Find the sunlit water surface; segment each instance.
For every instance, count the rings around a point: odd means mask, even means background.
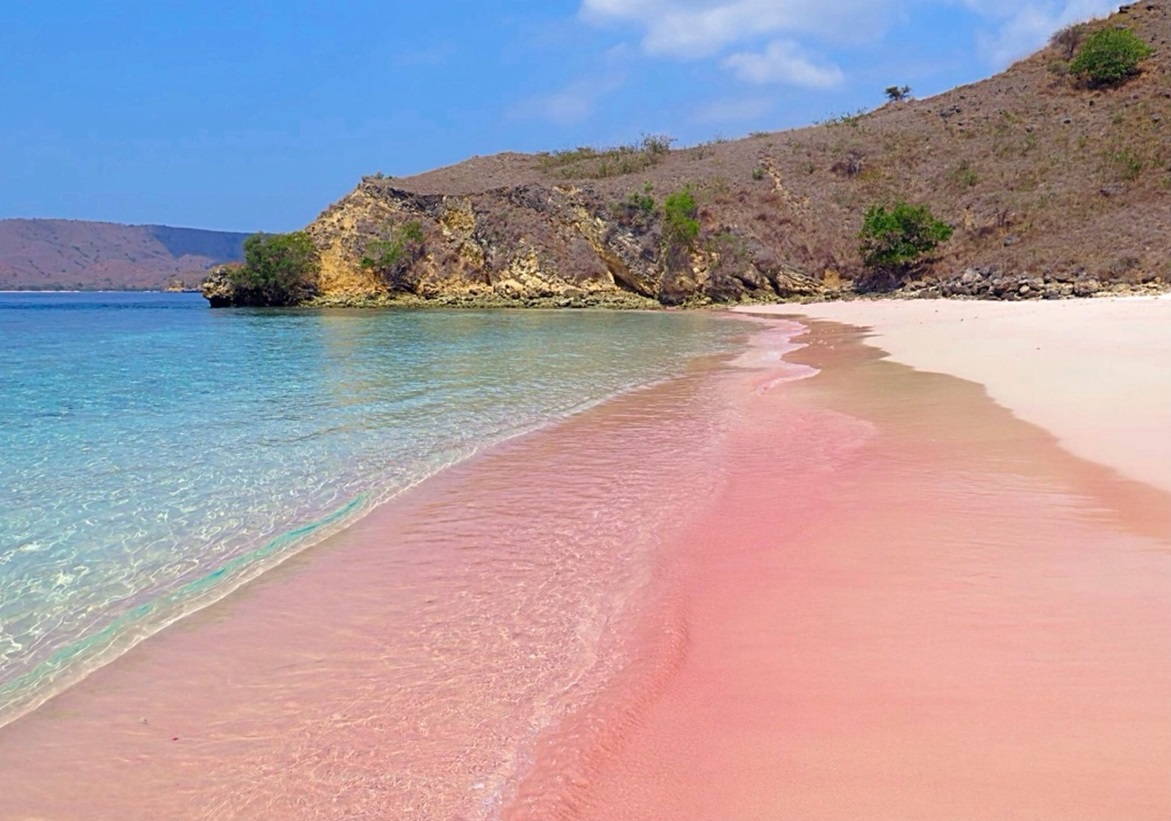
[[[0,724],[136,641],[354,519],[376,504],[492,443],[532,430],[614,395],[681,373],[695,357],[731,350],[746,326],[739,322],[694,314],[470,311],[209,311],[201,298],[188,294],[0,294],[0,691]]]

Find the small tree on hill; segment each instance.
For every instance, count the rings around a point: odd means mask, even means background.
[[[1098,31],[1086,38],[1070,65],[1070,72],[1078,77],[1089,87],[1106,87],[1119,85],[1138,73],[1138,66],[1141,61],[1153,54],[1152,48],[1127,28],[1107,28]]]
[[[952,236],[953,227],[935,218],[926,206],[915,206],[899,201],[888,210],[885,206],[877,205],[871,206],[864,216],[862,229],[859,235],[861,256],[865,265],[872,270],[873,276],[868,279],[873,284],[884,282],[890,284],[897,283],[910,267]]]
[[[319,254],[311,239],[304,231],[285,234],[254,234],[244,241],[245,263],[229,274],[236,293],[236,304],[259,306],[282,306],[295,304],[312,295],[316,289],[316,279],[320,265]]]
[[[908,99],[911,93],[911,87],[907,85],[900,86],[891,86],[886,88],[884,92],[890,101],[895,102],[899,102]]]
[[[1071,60],[1085,37],[1086,23],[1074,23],[1066,26],[1054,33],[1050,39],[1050,45],[1061,53],[1063,59]]]

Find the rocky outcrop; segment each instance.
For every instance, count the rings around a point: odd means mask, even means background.
[[[238,301],[235,286],[230,275],[232,269],[228,266],[217,266],[211,270],[200,286],[200,292],[203,297],[208,300],[210,307],[215,308],[230,307],[236,305]]]
[[[1062,271],[1046,270],[1040,273],[1020,272],[1005,272],[994,266],[969,266],[960,271],[933,281],[916,280],[907,283],[898,292],[897,296],[925,298],[963,298],[1011,301],[1035,299],[1059,299],[1092,297],[1097,295],[1159,293],[1166,291],[1166,283],[1157,275],[1145,274],[1126,279],[1103,281],[1082,269]]]
[[[469,305],[649,306],[820,297],[828,290],[818,281],[780,259],[750,233],[731,225],[708,231],[691,247],[667,254],[658,211],[611,200],[587,186],[524,185],[469,195],[420,194],[398,189],[388,181],[368,178],[305,229],[318,248],[321,262],[312,305],[420,304]],[[229,270],[221,268],[210,273],[201,290],[213,307],[236,304]],[[374,259],[406,232],[422,238],[409,260],[394,256],[393,268]]]

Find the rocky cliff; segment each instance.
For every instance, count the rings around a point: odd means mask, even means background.
[[[856,242],[863,214],[873,204],[905,200],[924,204],[957,229],[952,238],[908,277],[903,293],[1012,299],[1092,294],[1104,288],[1155,289],[1171,278],[1171,34],[1167,0],[1149,0],[1087,25],[1082,35],[1104,26],[1126,25],[1156,50],[1122,87],[1091,89],[1070,80],[1068,43],[1058,42],[993,78],[924,100],[896,101],[870,112],[844,115],[816,126],[673,150],[661,138],[614,149],[582,148],[539,155],[506,154],[479,158],[410,178],[370,177],[306,228],[321,254],[317,304],[365,304],[421,300],[451,304],[670,304],[827,297],[851,292],[867,285]],[[694,196],[695,233],[681,239],[664,208],[666,196],[683,191]],[[222,275],[208,286],[230,304],[230,280]]]
[[[780,297],[811,296],[822,290],[819,282],[786,264],[758,238],[729,226],[716,240],[677,249],[664,239],[662,213],[627,200],[618,201],[593,186],[578,184],[512,186],[475,194],[423,194],[400,189],[392,181],[368,179],[307,228],[322,253],[319,287],[323,300],[342,302],[409,295],[425,299],[483,302],[496,300],[541,304],[660,303],[670,305],[693,299],[728,301],[747,295]],[[391,237],[407,223],[423,228],[422,254],[392,284],[376,267],[362,265],[373,239]]]

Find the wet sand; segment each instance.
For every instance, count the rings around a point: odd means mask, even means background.
[[[793,352],[785,324],[757,335],[755,355],[618,399],[459,465],[199,615],[151,639],[39,710],[0,731],[0,819],[496,818],[515,819],[1156,819],[1171,816],[1171,544],[1171,493],[1070,453],[1052,434],[991,401],[979,383],[894,363],[841,324],[817,323]]]
[[[515,439],[440,473],[321,545],[306,551],[221,601],[152,637],[37,710],[0,730],[0,819],[123,821],[170,819],[498,818],[531,760],[535,740],[595,694],[619,670],[638,670],[629,704],[642,704],[677,664],[681,646],[672,609],[663,596],[673,571],[662,554],[701,501],[714,495],[726,472],[722,446],[733,408],[712,378],[713,363],[699,363],[690,375],[607,402],[549,428]],[[584,743],[565,757],[569,767],[591,753]]]
[[[1046,301],[1004,302],[961,300],[892,300],[746,307],[733,310],[756,314],[796,316],[840,322],[867,329],[871,343],[888,352],[892,360],[920,370],[945,373],[982,384],[991,398],[1024,419],[1049,430],[1072,453],[1112,467],[1124,475],[1171,492],[1171,437],[1167,433],[1171,412],[1171,295],[1159,296]]]
[[[730,447],[736,468],[714,508],[685,532],[681,549],[689,642],[686,660],[668,687],[574,801],[552,812],[537,790],[527,794],[534,811],[515,818],[763,819],[1154,819],[1171,817],[1171,520],[1169,495],[1067,453],[1051,435],[990,402],[979,385],[885,361],[841,326],[819,326],[798,358],[823,368],[819,376],[766,393]]]

